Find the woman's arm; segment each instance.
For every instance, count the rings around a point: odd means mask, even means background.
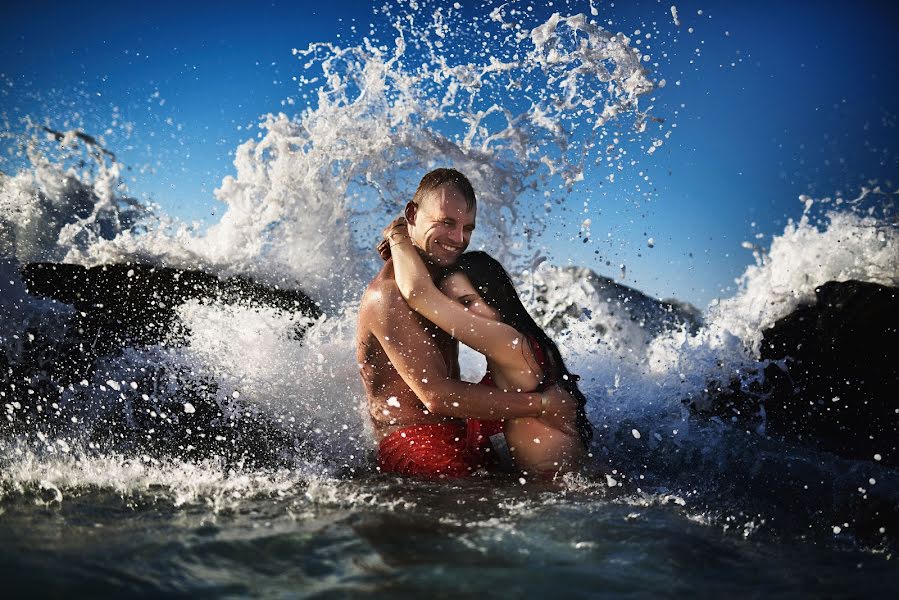
[[[530,369],[525,356],[524,337],[515,329],[503,323],[476,315],[460,304],[444,295],[434,284],[430,274],[407,233],[398,228],[389,233],[390,248],[394,269],[394,275],[398,289],[411,308],[466,345],[483,354],[496,363],[520,368],[526,365]]]
[[[452,365],[447,363],[420,316],[410,310],[391,281],[388,288],[382,291],[378,300],[368,304],[360,316],[371,330],[396,372],[429,412],[437,415],[461,418],[504,419],[525,417],[552,418],[556,415],[574,414],[575,402],[561,390],[548,390],[544,392],[519,393],[455,380]]]

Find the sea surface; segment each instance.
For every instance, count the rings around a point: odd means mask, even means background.
[[[0,187],[0,598],[243,597],[841,597],[895,597],[899,532],[899,472],[876,456],[854,461],[769,435],[761,404],[749,415],[705,417],[690,411],[724,385],[750,389],[773,362],[759,360],[762,331],[813,297],[824,282],[857,280],[899,287],[899,238],[892,191],[872,185],[855,197],[802,198],[804,210],[764,246],[749,244],[755,258],[730,294],[703,310],[695,328],[663,326],[649,312],[615,296],[602,296],[546,259],[540,241],[546,222],[561,215],[590,236],[590,219],[561,208],[580,181],[638,181],[623,194],[656,200],[637,159],[665,145],[674,126],[652,116],[651,105],[664,91],[664,68],[646,59],[636,40],[558,2],[558,13],[537,17],[502,4],[468,23],[450,9],[413,1],[379,14],[375,37],[296,49],[298,84],[311,104],[261,116],[258,126],[233,152],[234,168],[214,194],[225,205],[220,220],[205,227],[184,223],[129,195],[128,168],[114,158],[118,146],[133,144],[131,123],[117,110],[98,131],[84,131],[77,104],[68,116],[35,115],[3,132],[17,159],[1,163]],[[379,267],[371,242],[428,169],[449,164],[468,174],[480,198],[475,246],[498,256],[514,275],[527,307],[542,310],[571,371],[579,374],[596,434],[585,471],[545,483],[517,474],[452,481],[405,480],[376,472],[364,394],[353,352],[360,293]],[[123,343],[108,329],[85,330],[96,309],[127,325],[115,307],[67,304],[29,293],[20,270],[33,262],[124,266],[129,279],[159,266],[248,279],[268,287],[303,291],[322,312],[314,317],[246,297],[189,298],[165,308],[155,290],[142,291],[145,302],[172,312],[172,320],[152,328],[161,337]],[[645,28],[662,52],[676,52],[676,26],[666,19]],[[463,377],[478,381],[484,361],[467,350],[462,357]],[[446,46],[472,49],[448,61]]]
[[[746,597],[889,597],[895,590],[896,567],[890,551],[860,547],[848,539],[805,531],[780,532],[765,525],[715,519],[679,498],[645,494],[617,494],[596,483],[519,484],[517,480],[480,479],[451,482],[405,481],[385,476],[309,481],[291,474],[281,474],[278,492],[245,490],[222,499],[197,497],[179,504],[173,492],[160,484],[126,492],[109,487],[83,486],[50,491],[36,487],[4,498],[0,523],[0,561],[6,597],[423,597],[543,597],[560,594],[572,597]]]

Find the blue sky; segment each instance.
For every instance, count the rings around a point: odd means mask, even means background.
[[[635,192],[636,173],[629,173],[613,185],[590,177],[570,197],[571,216],[553,223],[547,240],[554,262],[588,265],[605,275],[621,277],[620,264],[628,265],[624,282],[661,297],[676,296],[704,307],[713,297],[731,295],[733,281],[752,259],[739,243],[760,232],[769,238],[802,212],[798,194],[854,196],[871,178],[889,186],[899,175],[895,124],[899,110],[897,75],[899,4],[890,2],[667,2],[594,2],[601,20],[612,19],[607,28],[631,34],[635,29],[648,30],[654,20],[673,35],[661,45],[667,55],[653,75],[669,83],[656,93],[653,114],[664,117],[673,137],[652,156],[641,157],[639,168],[651,176],[653,193]],[[215,221],[223,208],[211,194],[224,176],[233,172],[231,153],[238,144],[252,135],[259,114],[281,111],[295,113],[300,107],[283,107],[281,100],[296,93],[301,64],[290,51],[316,41],[348,41],[374,21],[369,3],[336,0],[328,3],[219,3],[165,2],[110,8],[107,2],[35,2],[7,7],[0,28],[0,110],[12,119],[27,114],[61,128],[75,110],[90,134],[106,128],[115,105],[124,119],[136,123],[132,138],[115,140],[113,148],[128,165],[153,164],[153,171],[132,173],[131,193],[158,201],[166,212],[184,219]],[[577,235],[583,215],[575,214],[585,198],[591,202],[592,236],[586,244]],[[671,26],[670,4],[677,5],[682,27]],[[477,3],[462,2],[466,11],[483,13]],[[532,3],[539,14],[560,8]],[[574,5],[575,10],[589,14],[590,2]]]

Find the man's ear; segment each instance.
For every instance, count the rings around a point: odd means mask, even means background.
[[[411,201],[407,203],[407,204],[404,210],[404,215],[408,225],[415,226],[415,218],[417,214],[417,210],[418,206]]]

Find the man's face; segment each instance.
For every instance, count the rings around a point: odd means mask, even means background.
[[[475,227],[476,209],[469,210],[464,196],[457,191],[454,186],[444,186],[428,193],[415,211],[414,219],[409,219],[409,233],[414,243],[424,254],[426,259],[437,266],[448,266],[454,264],[467,247]]]

